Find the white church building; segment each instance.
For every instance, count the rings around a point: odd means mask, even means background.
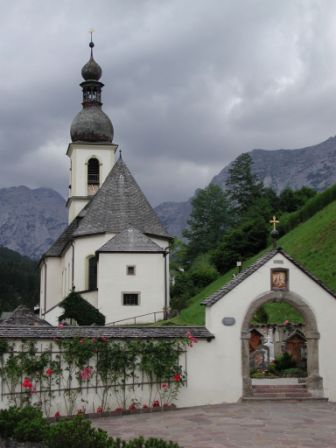
[[[114,130],[110,119],[102,110],[101,94],[103,85],[100,81],[102,70],[93,57],[93,42],[90,42],[91,52],[90,60],[83,67],[81,73],[84,80],[81,84],[83,95],[82,109],[73,120],[70,133],[72,142],[68,146],[67,155],[70,159],[70,175],[69,196],[67,202],[69,225],[41,259],[40,316],[51,324],[57,325],[59,316],[65,311],[58,305],[73,289],[105,316],[106,324],[140,316],[136,322],[152,322],[156,312],[161,314],[160,319],[169,306],[169,269],[168,250],[171,239],[127,167],[121,156],[116,160],[117,145],[113,141]]]

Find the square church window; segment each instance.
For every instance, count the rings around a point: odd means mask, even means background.
[[[135,306],[139,305],[139,294],[137,293],[123,293],[123,305],[128,306]]]
[[[136,271],[135,273],[135,266],[127,266],[127,275],[135,275]]]

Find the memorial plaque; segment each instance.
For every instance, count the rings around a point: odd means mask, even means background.
[[[234,325],[236,321],[234,317],[224,317],[222,320],[223,325],[228,326],[230,326]]]

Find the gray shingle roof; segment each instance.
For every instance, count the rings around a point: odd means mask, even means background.
[[[308,276],[317,283],[330,294],[336,299],[335,293],[301,265],[281,248],[280,247],[276,249],[268,252],[249,267],[243,271],[230,281],[217,291],[202,302],[203,305],[207,306],[211,306],[232,290],[260,268],[267,262],[273,258],[276,254],[280,253],[295,265]]]
[[[97,252],[99,253],[104,252],[129,252],[133,253],[138,252],[161,253],[165,250],[138,230],[134,228],[130,227],[115,236],[101,247]]]
[[[115,233],[119,233],[128,228],[133,226],[142,232],[150,235],[167,238],[171,238],[165,230],[156,214],[142,192],[123,160],[119,159],[115,164],[101,188],[91,200],[63,232],[43,256],[49,257],[59,257],[68,244],[72,241],[74,237],[107,232]]]
[[[123,160],[119,158],[99,190],[89,203],[84,217],[82,218],[73,234],[74,237],[108,232],[113,233],[118,233],[131,226],[137,228],[143,233],[166,238],[170,238],[153,209],[145,197]]]
[[[49,257],[56,257],[60,256],[65,248],[72,240],[73,233],[76,228],[77,228],[78,224],[78,220],[76,217],[67,227],[58,238],[47,251],[44,255],[44,256]]]
[[[46,339],[61,338],[84,337],[92,337],[96,338],[103,337],[114,339],[166,338],[178,338],[185,337],[189,331],[195,338],[204,339],[213,339],[214,335],[209,332],[205,327],[190,326],[186,327],[171,326],[153,327],[117,327],[91,326],[87,327],[83,326],[79,327],[64,326],[63,328],[48,326],[43,326],[19,327],[21,326],[6,327],[0,325],[0,338],[27,338]]]
[[[51,327],[47,321],[41,319],[37,316],[29,309],[22,305],[16,308],[10,315],[10,316],[3,320],[0,324],[1,327],[30,327],[42,326],[43,328],[47,327]],[[6,333],[7,328],[5,328],[2,332]]]

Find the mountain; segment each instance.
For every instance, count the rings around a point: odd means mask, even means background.
[[[5,311],[11,311],[19,305],[25,305],[32,309],[34,305],[39,302],[39,272],[36,263],[28,258],[23,256],[18,253],[4,247],[0,247],[0,312]]]
[[[64,228],[67,223],[67,214],[64,198],[59,194],[53,190],[45,188],[30,189],[30,188],[23,186],[0,189],[0,246],[4,246],[30,258],[37,259],[42,255],[55,240]]]
[[[275,150],[255,149],[249,152],[253,161],[252,170],[267,187],[271,187],[279,193],[287,186],[296,189],[306,186],[310,187],[318,191],[322,191],[336,182],[336,137],[332,137],[327,140],[319,144],[299,149],[283,149]],[[181,232],[185,227],[191,211],[191,197],[188,201],[182,202],[166,202],[158,205],[155,209],[159,217],[170,234],[177,236],[181,236]],[[222,169],[210,182],[225,188],[225,183],[232,165],[233,161]]]

